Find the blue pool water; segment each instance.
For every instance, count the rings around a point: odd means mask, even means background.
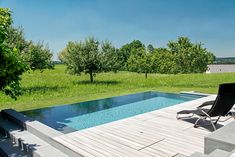
[[[143,92],[145,93],[140,93],[128,95],[109,98],[79,103],[68,105],[32,110],[22,112],[22,113],[39,121],[49,126],[65,133],[83,129],[99,125],[129,117],[151,111],[163,108],[192,100],[203,97],[201,96],[187,95],[173,94],[169,93],[151,92]]]

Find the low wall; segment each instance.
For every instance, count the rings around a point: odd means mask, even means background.
[[[224,73],[231,72],[235,72],[235,64],[217,64],[219,65],[215,64],[216,65],[211,64],[213,65],[208,65],[208,71],[207,69],[206,73]]]

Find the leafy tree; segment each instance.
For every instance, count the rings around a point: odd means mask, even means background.
[[[106,41],[101,44],[101,57],[102,67],[103,65],[102,70],[106,72],[111,71],[117,72],[120,68],[120,63],[118,57],[118,50],[110,43],[112,42]]]
[[[8,31],[8,35],[6,39],[6,42],[9,47],[13,48],[17,48],[17,49],[19,52],[20,56],[28,66],[30,69],[34,70],[38,70],[42,71],[45,69],[53,69],[54,65],[53,66],[52,56],[53,56],[49,49],[48,45],[44,45],[43,42],[34,43],[31,41],[27,41],[24,36],[24,32],[22,27],[15,28],[11,26],[10,26],[7,31]]]
[[[132,53],[129,58],[127,62],[128,64],[128,70],[131,71],[139,73],[145,73],[145,77],[147,80],[148,73],[154,72],[153,71],[153,67],[154,63],[151,57],[152,57],[150,53],[149,53],[143,48],[139,48],[141,49],[138,49],[136,53]]]
[[[30,42],[27,53],[23,54],[22,55],[25,60],[29,65],[31,70],[38,70],[43,71],[45,69],[54,69],[54,65],[52,60],[52,56],[53,56],[47,44],[45,47],[42,42],[35,43],[31,42]]]
[[[117,50],[111,43],[107,41],[101,43],[93,38],[88,38],[84,40],[86,41],[76,42],[68,42],[67,46],[66,47],[61,53],[60,51],[59,58],[60,60],[67,65],[67,69],[69,73],[79,75],[83,72],[90,75],[90,81],[93,82],[93,78],[97,73],[104,72],[114,71],[115,73],[118,70],[120,65],[118,61],[118,57]]]
[[[20,93],[20,82],[22,73],[26,71],[26,66],[21,59],[18,52],[17,48],[13,48],[6,44],[6,41],[8,37],[8,32],[7,30],[11,27],[12,21],[10,9],[0,8],[0,90],[5,92],[6,94],[11,96],[11,97],[16,99],[16,98]]]
[[[131,54],[132,53],[136,53],[138,49],[143,48],[145,48],[145,46],[142,42],[138,40],[135,40],[130,43],[123,45],[119,50],[118,54],[120,63],[121,63],[121,70],[126,70],[128,65],[127,66],[127,61]]]
[[[149,53],[153,53],[154,52],[154,48],[153,45],[149,44],[147,47],[147,49]]]
[[[178,69],[175,57],[168,49],[164,48],[158,48],[156,49],[155,49],[152,55],[152,59],[155,64],[154,72],[165,74],[174,74],[178,73]]]
[[[15,28],[12,26],[10,26],[7,31],[8,31],[8,34],[6,40],[7,45],[12,48],[17,48],[21,55],[27,53],[29,49],[29,44],[31,44],[27,41],[26,40],[24,36],[24,31],[22,27]]]
[[[210,53],[208,52],[206,48],[203,48],[201,43],[197,44],[192,43],[187,37],[179,37],[177,41],[171,41],[167,44],[168,48],[174,56],[176,61],[177,66],[175,66],[179,69],[175,70],[176,71],[180,73],[201,73],[206,71],[209,60]]]
[[[216,60],[216,58],[214,54],[210,52],[208,52],[208,64],[213,64]]]
[[[70,42],[68,43],[66,48],[60,53],[60,57],[59,57],[67,66],[68,73],[80,75],[82,71],[83,72],[90,75],[90,81],[93,82],[93,77],[98,73],[102,71],[101,56],[101,55],[99,51],[99,42],[93,38],[89,38],[82,42]]]

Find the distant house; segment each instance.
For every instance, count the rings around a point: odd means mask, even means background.
[[[235,64],[210,64],[212,65],[208,65],[208,69],[207,69],[206,73],[224,73],[231,72],[235,72]]]

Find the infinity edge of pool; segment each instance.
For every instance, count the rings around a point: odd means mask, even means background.
[[[171,106],[186,102],[205,97],[204,95],[165,93],[154,91],[148,91],[144,92],[113,97],[71,104],[61,106],[57,106],[32,110],[22,111],[22,113],[51,127],[63,133],[68,133],[100,125],[108,123],[122,119],[149,112]]]

